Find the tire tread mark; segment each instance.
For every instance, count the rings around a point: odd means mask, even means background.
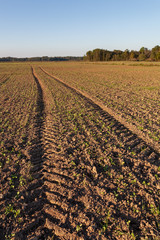
[[[44,162],[43,156],[44,152],[43,145],[43,130],[44,126],[45,108],[43,92],[41,85],[35,72],[32,66],[31,67],[31,72],[37,86],[37,100],[36,113],[34,123],[35,135],[32,146],[30,150],[30,159],[32,166],[30,171],[33,178],[26,190],[25,195],[25,197],[24,202],[25,200],[24,210],[26,215],[27,221],[23,229],[16,234],[16,239],[23,239],[25,240],[32,239],[32,237],[36,237],[36,232],[39,227],[41,228],[44,226],[45,222],[45,217],[43,213],[45,195],[44,192],[43,166],[43,160]],[[32,231],[32,235],[31,237],[31,233]]]
[[[59,78],[49,73],[44,69],[41,66],[40,68],[41,70],[50,77],[57,81],[61,83],[68,88],[72,90],[82,97],[86,99],[88,101],[95,107],[105,112],[106,114],[106,111],[109,115],[109,119],[111,116],[112,120],[116,120],[119,123],[126,128],[132,132],[130,133],[137,135],[137,137],[145,142],[149,147],[153,149],[153,151],[159,154],[160,154],[160,148],[159,144],[153,141],[152,140],[151,138],[144,133],[142,132],[138,129],[132,124],[125,121],[126,120],[114,112],[109,108],[102,103],[92,97],[85,92],[83,92],[80,90],[73,87]]]

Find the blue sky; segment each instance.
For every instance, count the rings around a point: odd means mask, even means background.
[[[83,56],[88,50],[92,50],[96,48],[101,48],[111,50],[118,49],[122,50],[129,49],[139,50],[143,46],[150,49],[156,45],[160,45],[160,0],[74,0],[0,0],[0,57],[15,56],[13,57],[50,56]]]

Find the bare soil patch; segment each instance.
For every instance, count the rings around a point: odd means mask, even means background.
[[[35,102],[35,108],[32,131],[27,128],[29,137],[33,131],[31,146],[27,147],[28,138],[24,145],[24,154],[32,166],[24,168],[33,177],[20,189],[20,198],[16,199],[12,196],[0,199],[0,210],[3,221],[0,221],[1,239],[5,239],[5,234],[12,239],[49,239],[135,239],[159,239],[160,221],[160,213],[159,209],[160,189],[159,180],[160,174],[159,153],[118,119],[95,101],[89,95],[85,95],[73,87],[46,74],[39,68],[31,68],[30,72],[37,91]],[[3,208],[15,200],[14,210],[17,210],[17,204],[21,210],[17,218],[15,218],[16,212],[9,209],[10,213],[6,214]],[[8,186],[5,166],[0,173],[4,176],[3,185]],[[4,146],[10,151],[13,143],[9,143]],[[18,176],[14,181],[18,185],[20,181]],[[20,163],[18,169],[23,170]],[[19,170],[15,170],[17,177]],[[6,194],[10,193],[7,187]],[[18,222],[12,219],[22,220]],[[12,172],[11,168],[8,173]]]

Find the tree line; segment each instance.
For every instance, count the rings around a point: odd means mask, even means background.
[[[84,57],[75,57],[71,56],[63,57],[50,57],[46,56],[40,57],[21,58],[11,57],[4,57],[0,58],[0,62],[18,62],[37,61],[83,61],[81,60],[90,61],[139,61],[160,61],[160,46],[158,45],[156,46],[150,50],[147,48],[143,47],[138,51],[133,50],[129,51],[127,48],[125,51],[117,50],[111,51],[103,49],[98,48],[91,51],[88,51]]]
[[[45,56],[41,57],[37,57],[23,58],[8,57],[4,57],[0,58],[0,62],[20,62],[35,61],[79,61],[83,60],[83,57],[74,57],[70,56],[64,57],[52,57]]]
[[[138,51],[133,50],[129,51],[127,48],[125,51],[117,50],[111,51],[97,48],[92,51],[88,51],[84,57],[84,60],[87,61],[130,61],[160,61],[160,46],[158,45],[156,46],[150,50],[147,48],[143,47]]]

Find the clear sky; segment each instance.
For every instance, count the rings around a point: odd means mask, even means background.
[[[9,56],[18,57],[45,56],[83,56],[88,50],[92,50],[96,48],[101,48],[111,50],[117,49],[121,50],[130,49],[138,50],[143,46],[150,49],[155,46],[160,44],[160,0],[0,0],[0,57],[5,57]]]

